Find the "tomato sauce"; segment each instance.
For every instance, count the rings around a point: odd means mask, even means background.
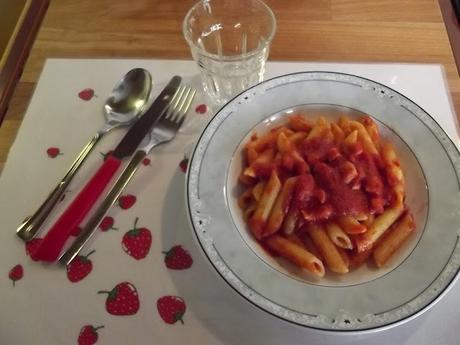
[[[327,192],[329,201],[329,203],[333,206],[335,215],[356,215],[362,213],[367,213],[369,212],[367,195],[363,191],[359,190],[354,190],[348,185],[343,182],[338,169],[322,162],[314,164],[313,173],[318,184]]]

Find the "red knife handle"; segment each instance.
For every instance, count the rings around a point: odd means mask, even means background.
[[[121,165],[121,160],[109,155],[106,158],[104,163],[73,201],[51,228],[41,242],[39,246],[34,253],[31,253],[34,260],[48,261],[51,262],[57,259],[65,243],[70,236],[72,231],[80,224],[104,190]]]

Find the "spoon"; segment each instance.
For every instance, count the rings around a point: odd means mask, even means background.
[[[142,112],[149,98],[152,86],[152,78],[150,74],[147,70],[141,68],[137,68],[130,71],[117,83],[106,101],[104,108],[105,123],[97,132],[87,145],[83,149],[65,175],[43,203],[33,215],[25,219],[21,225],[17,228],[17,235],[25,241],[31,240],[36,234],[46,218],[60,199],[70,182],[73,178],[86,158],[100,139],[109,131],[117,127],[131,125],[139,116]]]

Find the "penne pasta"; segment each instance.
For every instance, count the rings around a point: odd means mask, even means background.
[[[262,236],[265,224],[267,221],[272,208],[280,191],[281,187],[281,183],[275,171],[272,171],[270,178],[267,183],[265,187],[256,209],[253,215],[250,219],[250,228],[253,234],[256,238],[260,240]]]
[[[238,204],[241,209],[246,209],[250,205],[253,200],[252,191],[252,189],[247,189],[243,194],[242,193],[238,199]]]
[[[362,252],[372,248],[372,247],[376,242],[388,229],[392,224],[396,221],[403,211],[403,205],[397,205],[393,207],[386,209],[381,215],[377,216],[372,224],[369,228],[367,232],[356,238],[356,243],[358,252]]]
[[[277,148],[280,153],[285,153],[290,152],[292,151],[294,147],[290,140],[284,132],[282,132],[278,135],[277,140]]]
[[[245,169],[243,174],[246,176],[254,178],[257,177],[257,170],[256,166],[259,165],[267,165],[272,161],[273,161],[275,155],[275,151],[273,149],[269,148],[262,152],[257,158],[250,166]]]
[[[287,213],[292,199],[293,193],[294,188],[297,181],[297,177],[291,177],[286,180],[281,190],[271,211],[266,228],[263,233],[263,237],[269,236],[273,234],[279,230]]]
[[[414,230],[415,226],[413,219],[410,213],[406,212],[406,213],[397,224],[395,224],[389,232],[376,246],[373,252],[374,261],[377,267],[382,267],[388,260],[401,246]]]
[[[364,225],[360,223],[354,218],[350,216],[339,216],[336,220],[338,224],[346,233],[351,234],[359,234],[364,233],[368,230],[367,229]]]
[[[345,138],[345,134],[341,127],[337,124],[335,123],[331,123],[331,131],[333,135],[334,139],[336,143],[342,143]]]
[[[319,277],[323,277],[325,273],[324,265],[321,261],[311,253],[301,246],[282,237],[277,235],[273,235],[265,240],[266,245],[272,250],[293,263],[299,267],[304,269]]]
[[[324,229],[319,225],[311,223],[308,227],[308,232],[312,239],[314,243],[323,256],[328,268],[332,271],[338,273],[346,273],[349,271],[348,267],[344,261],[336,246],[332,242],[327,235]]]
[[[301,239],[294,233],[293,233],[289,235],[284,235],[285,238],[294,243],[300,246],[301,247],[305,247]],[[316,256],[313,252],[310,251],[310,252]],[[306,248],[307,250],[309,249],[307,248]]]
[[[257,159],[259,155],[259,153],[253,148],[247,148],[246,152],[247,162],[248,160],[248,165],[252,165]]]
[[[366,116],[359,119],[359,120],[363,125],[377,148],[380,146],[380,137],[377,125],[376,124],[372,119],[370,116]]]
[[[345,136],[348,136],[352,131],[350,125],[350,121],[348,117],[347,117],[344,116],[340,117],[338,121],[338,125],[342,130],[344,132]]]
[[[288,122],[291,128],[296,131],[307,132],[308,132],[312,129],[313,125],[312,123],[303,116],[299,115],[293,115],[288,118]]]
[[[298,144],[306,138],[308,134],[307,132],[297,132],[288,137],[290,138],[289,139],[292,143],[297,145]]]
[[[358,131],[356,130],[354,130],[347,135],[343,142],[344,145],[349,147],[353,147],[357,144],[358,138]]]
[[[320,259],[320,260],[324,262],[324,258],[321,254],[317,247],[315,245],[310,236],[309,234],[308,236],[307,230],[305,231],[301,231],[298,236],[298,237],[302,242],[305,248],[310,252]]]
[[[363,146],[365,152],[376,155],[379,153],[375,145],[366,129],[360,122],[354,121],[350,121],[350,127],[358,132],[358,139],[361,143]]]
[[[287,215],[284,220],[282,227],[284,233],[288,235],[293,233],[295,231],[298,219],[298,211],[291,207],[292,208],[288,211]]]
[[[348,269],[349,269],[350,265],[350,259],[347,250],[343,249],[345,248],[337,247],[337,249],[341,257],[343,262]]]
[[[349,257],[350,261],[350,265],[349,267],[354,269],[358,268],[366,262],[371,255],[372,254],[372,250],[365,250],[367,251],[360,252],[354,251]]]
[[[258,183],[250,190],[251,192],[252,197],[258,202],[261,198],[266,185],[266,183],[265,181],[261,181]]]
[[[326,226],[327,233],[332,242],[338,247],[340,247],[344,249],[353,249],[353,244],[350,238],[347,233],[340,228],[336,223],[332,222],[331,223],[327,223]]]
[[[355,166],[352,162],[345,160],[339,166],[339,171],[341,176],[344,183],[349,184],[355,179],[357,178],[358,174],[357,170]]]
[[[371,257],[377,267],[384,265],[416,227],[405,203],[405,180],[399,159],[393,145],[381,139],[376,122],[369,116],[351,119],[344,115],[334,122],[322,116],[313,120],[301,114],[287,116],[287,123],[274,128],[261,135],[254,133],[244,147],[244,166],[238,178],[243,187],[238,199],[238,204],[254,238],[263,243],[267,250],[277,253],[300,267],[308,269],[318,276],[323,276],[325,265],[330,271],[342,274],[365,264]]]
[[[368,228],[370,227],[373,222],[375,218],[375,215],[373,214],[368,214],[367,217],[367,219],[361,221],[363,225],[367,227]]]
[[[255,211],[257,207],[257,204],[254,200],[248,207],[244,209],[243,217],[246,222],[251,218]]]
[[[327,130],[327,124],[326,120],[322,117],[320,117],[316,122],[315,124],[309,133],[307,137],[307,140],[311,140],[315,138],[321,138]]]

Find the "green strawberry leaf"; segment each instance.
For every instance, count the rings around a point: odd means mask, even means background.
[[[185,311],[179,311],[174,314],[174,323],[178,321],[179,321],[183,324],[184,324],[183,317],[185,313]]]

